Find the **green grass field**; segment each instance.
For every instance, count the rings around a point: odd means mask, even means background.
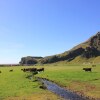
[[[68,65],[65,65],[61,66],[51,66],[45,67],[45,72],[40,74],[38,74],[38,76],[47,78],[48,79],[55,81],[56,83],[64,87],[73,91],[75,91],[80,94],[84,94],[85,96],[89,96],[95,98],[100,98],[100,65],[95,66],[97,67],[92,67],[92,72],[84,72],[84,70],[81,70],[85,67],[91,67],[91,65],[81,65],[77,66],[79,65],[75,66],[77,65],[70,66],[72,65],[66,66]]]
[[[81,93],[87,96],[93,97],[96,98],[100,98],[100,65],[96,65],[98,66],[91,68],[93,69],[92,72],[85,72],[81,69],[84,67],[91,67],[91,65],[86,66],[86,65],[66,65],[46,65],[42,66],[34,66],[40,68],[40,67],[44,67],[45,69],[45,71],[40,73],[37,75],[35,76],[43,77],[52,80],[63,87],[70,90],[75,91],[80,94]],[[21,68],[24,68],[22,67],[0,67],[0,71],[1,69],[2,73],[0,73],[0,100],[4,99],[7,100],[42,100],[59,100],[59,98],[55,95],[47,90],[40,89],[39,86],[41,85],[40,83],[36,81],[34,83],[34,79],[32,80],[27,79],[29,78],[25,78],[32,73],[25,73],[21,71]],[[13,69],[13,72],[9,72],[10,69]]]
[[[36,81],[35,83],[34,80],[35,79],[30,80],[27,78],[26,77],[32,73],[28,73],[28,72],[26,73],[22,72],[21,69],[23,67],[0,67],[0,71],[2,71],[2,73],[0,73],[0,100],[34,100],[32,99],[39,100],[44,100],[44,99],[46,100],[51,97],[48,97],[52,95],[53,97],[49,100],[55,100],[59,97],[56,96],[52,93],[46,90],[40,89],[39,87],[41,84],[40,83]],[[10,69],[13,69],[13,72],[9,72]]]

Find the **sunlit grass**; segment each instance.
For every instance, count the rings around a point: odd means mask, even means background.
[[[50,66],[45,68],[46,71],[45,72],[38,75],[38,76],[47,78],[48,79],[55,81],[57,83],[62,86],[72,90],[72,91],[76,91],[84,93],[85,95],[97,98],[100,98],[100,94],[99,96],[100,92],[100,65],[95,66],[97,67],[93,67],[90,65],[82,65],[69,66],[65,65],[63,66],[56,66],[50,67]],[[82,71],[83,67],[90,67],[92,68],[92,72],[85,72],[83,69]]]
[[[33,66],[39,68],[45,67],[45,71],[40,73],[37,75],[35,76],[43,77],[51,80],[64,87],[65,88],[70,89],[73,91],[81,92],[88,96],[94,97],[96,98],[100,98],[99,93],[100,95],[100,65],[95,66],[97,67],[92,67],[92,72],[84,72],[83,67],[91,67],[91,65],[69,65],[63,64],[58,65],[54,64],[51,65],[47,64],[49,65],[39,66]],[[26,77],[29,75],[31,75],[31,73],[23,73],[25,72],[21,71],[21,68],[23,68],[26,66],[22,67],[21,66],[19,67],[0,67],[0,71],[1,69],[2,73],[0,73],[0,100],[5,99],[3,98],[10,100],[12,97],[12,100],[27,100],[32,100],[34,97],[36,100],[40,97],[42,98],[38,100],[43,100],[44,97],[47,96],[47,99],[54,100],[59,100],[59,98],[55,95],[54,94],[47,91],[48,90],[43,90],[38,87],[41,85],[38,81],[34,82]],[[13,69],[13,72],[9,72],[10,69]],[[50,94],[50,97],[54,97],[53,98],[49,98],[49,96]]]
[[[9,68],[5,67],[7,68],[0,68],[0,71],[1,69],[2,73],[0,73],[0,98],[4,98],[12,96],[16,97],[17,96],[27,95],[32,94],[39,91],[40,93],[41,91],[41,89],[39,89],[39,83],[37,82],[31,82],[33,81],[28,79],[25,77],[31,73],[25,73],[20,70],[20,67],[16,68],[17,67],[11,68],[13,67]],[[10,69],[13,69],[13,72],[9,72]]]

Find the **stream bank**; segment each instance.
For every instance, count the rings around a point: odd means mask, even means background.
[[[65,100],[93,100],[95,99],[91,99],[87,97],[85,97],[81,95],[76,94],[76,93],[69,90],[67,90],[61,87],[55,83],[51,81],[44,78],[36,77],[38,81],[39,81],[43,84],[44,90],[46,88],[50,91],[56,94]]]

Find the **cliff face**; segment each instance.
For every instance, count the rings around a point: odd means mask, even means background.
[[[38,61],[43,57],[36,57],[28,56],[26,57],[22,57],[20,63],[19,61],[20,65],[33,65],[38,63]]]
[[[97,33],[97,34],[89,39],[88,42],[90,46],[95,48],[100,51],[100,32]]]
[[[87,40],[87,41],[76,46],[72,48],[72,49],[61,54],[51,56],[43,57],[45,58],[39,57],[40,58],[36,57],[38,58],[34,57],[26,57],[22,58],[20,63],[23,64],[33,64],[40,63],[44,64],[49,63],[54,63],[60,61],[67,61],[69,62],[73,60],[77,57],[79,56],[84,58],[88,58],[87,59],[95,57],[100,56],[100,32],[99,32],[93,36]]]
[[[87,59],[95,57],[100,56],[100,32],[99,32],[93,36],[87,40],[87,41],[76,46],[72,48],[72,49],[61,54],[51,56],[45,57],[42,59],[41,58],[41,63],[52,63],[60,61],[64,61],[65,60],[69,62],[73,60],[77,57],[80,56],[84,58],[88,58]]]
[[[83,57],[89,58],[99,56],[100,54],[100,32],[97,33],[97,34],[93,36],[87,41],[84,43],[88,46],[85,48],[85,52],[83,53]]]

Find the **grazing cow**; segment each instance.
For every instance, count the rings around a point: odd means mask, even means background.
[[[30,72],[36,72],[37,70],[37,68],[32,68],[31,67]]]
[[[24,68],[20,70],[24,71],[22,72],[26,72],[26,69]]]
[[[22,69],[21,69],[22,71],[24,70]]]
[[[83,68],[83,70],[88,71],[90,71],[91,73],[92,69],[93,68]]]
[[[23,72],[33,72],[37,71],[37,68],[25,68],[20,70],[23,70]]]
[[[41,69],[37,69],[38,72],[44,71],[44,68],[39,68]]]
[[[1,70],[0,73],[2,73]]]
[[[12,69],[10,70],[8,71],[11,72],[14,70]]]

